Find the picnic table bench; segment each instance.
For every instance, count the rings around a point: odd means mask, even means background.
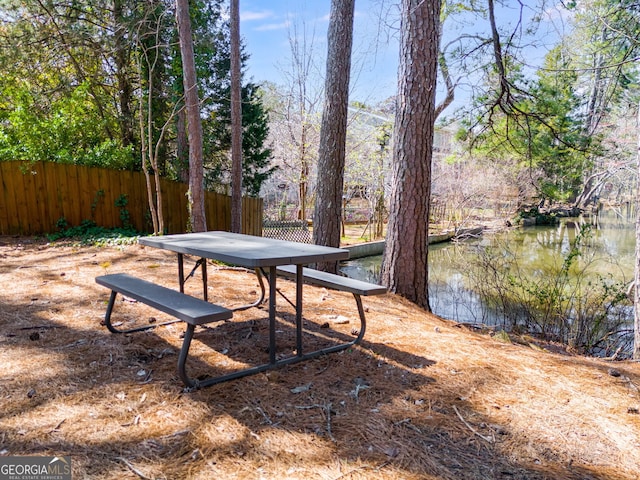
[[[106,327],[113,333],[130,333],[149,329],[161,325],[183,321],[188,325],[178,359],[178,375],[187,387],[198,387],[198,381],[190,378],[186,372],[186,363],[190,346],[196,326],[232,319],[233,312],[228,309],[191,296],[124,273],[119,273],[95,277],[97,283],[110,289],[111,293],[104,320]],[[116,298],[118,293],[136,300],[177,318],[177,320],[156,324],[152,324],[125,330],[116,328],[111,321],[111,317]]]
[[[351,293],[355,299],[361,323],[361,327],[358,336],[352,343],[357,343],[363,338],[366,328],[366,320],[363,306],[361,296],[369,296],[387,293],[386,287],[343,276],[306,267],[302,268],[302,278],[305,283],[345,292]],[[292,279],[296,279],[296,265],[277,266],[276,272],[281,275]]]

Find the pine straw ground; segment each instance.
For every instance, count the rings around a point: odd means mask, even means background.
[[[612,362],[548,351],[532,344],[503,342],[486,334],[469,331],[426,313],[393,294],[364,299],[369,324],[364,343],[347,351],[188,393],[175,375],[183,325],[177,324],[131,335],[112,335],[101,324],[109,291],[95,284],[94,277],[106,273],[126,272],[176,287],[176,256],[142,246],[93,248],[54,247],[26,238],[1,238],[0,243],[0,455],[69,455],[76,479],[435,479],[638,479],[640,474],[640,363]],[[234,314],[234,320],[212,329],[199,329],[193,344],[190,371],[194,376],[267,361],[267,311],[256,308]],[[309,330],[345,336],[358,326],[352,296],[305,287],[305,320]],[[229,306],[257,296],[257,283],[251,271],[210,266],[209,300]],[[279,299],[279,355],[290,355],[293,344],[291,307]],[[145,305],[119,301],[113,320],[163,318]],[[186,284],[190,294],[202,295],[198,276]],[[294,285],[284,280],[278,283],[290,297]]]

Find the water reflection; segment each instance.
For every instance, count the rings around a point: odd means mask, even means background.
[[[561,267],[566,256],[574,243],[582,225],[588,224],[592,225],[589,236],[576,262],[576,270],[588,269],[589,275],[610,277],[614,281],[628,284],[633,280],[635,256],[635,235],[634,222],[628,212],[622,213],[612,210],[600,211],[597,216],[563,220],[559,225],[521,228],[455,243],[447,243],[432,245],[429,250],[429,299],[432,310],[438,315],[458,322],[496,324],[502,321],[501,315],[483,301],[480,296],[472,287],[473,283],[470,278],[470,263],[474,261],[479,247],[500,249],[500,255],[517,257],[520,269],[532,278],[542,277]],[[379,282],[382,256],[376,256],[345,262],[340,269],[348,276],[372,282]]]

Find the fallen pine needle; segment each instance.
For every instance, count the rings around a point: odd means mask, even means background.
[[[468,423],[462,416],[455,405],[453,407],[457,415],[467,428],[475,434],[484,440],[490,443],[493,443],[493,438],[485,436],[481,434]]]
[[[122,461],[130,470],[141,478],[145,480],[153,480],[145,475],[132,465],[129,461],[122,457],[118,457],[118,460]]]

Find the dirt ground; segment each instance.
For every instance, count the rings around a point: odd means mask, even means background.
[[[528,341],[508,342],[481,332],[472,332],[436,317],[391,294],[365,299],[368,327],[363,344],[343,352],[191,392],[184,392],[175,370],[184,327],[181,323],[129,335],[112,335],[101,325],[109,292],[94,282],[96,275],[126,272],[170,286],[177,285],[177,264],[175,255],[143,247],[55,247],[27,238],[0,238],[0,455],[70,455],[75,479],[607,479],[638,479],[640,467],[640,363],[615,362],[575,356]],[[233,321],[197,331],[188,368],[195,377],[267,361],[267,310],[255,308],[235,313]],[[310,345],[333,341],[316,335],[350,336],[358,326],[355,304],[351,295],[305,286],[305,318]],[[232,307],[257,297],[258,285],[252,272],[212,264],[209,268],[209,300]],[[279,298],[278,355],[290,355],[294,347],[292,307]],[[118,301],[113,319],[124,323],[164,319],[158,312],[130,301]],[[188,294],[202,295],[199,274],[187,283]],[[283,280],[278,284],[293,299],[294,284]]]

